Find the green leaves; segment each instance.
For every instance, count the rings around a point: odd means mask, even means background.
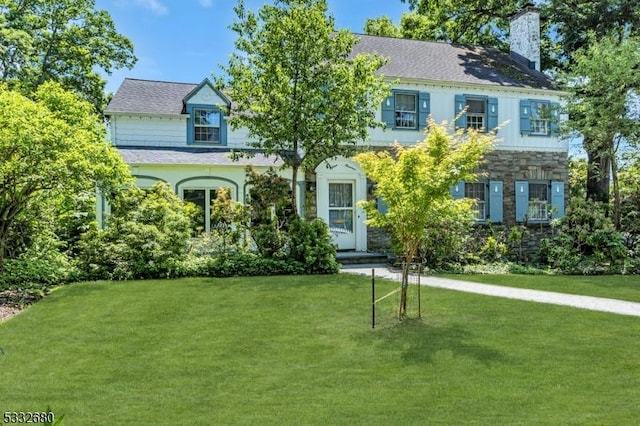
[[[405,147],[396,143],[394,155],[386,151],[360,153],[354,158],[362,167],[368,178],[376,182],[375,196],[383,198],[388,207],[387,213],[383,214],[378,212],[373,201],[366,202],[362,206],[367,212],[368,222],[371,226],[383,228],[391,232],[394,238],[402,244],[403,254],[406,258],[413,258],[423,237],[424,229],[433,223],[438,223],[433,219],[457,211],[446,206],[453,202],[450,198],[449,188],[460,180],[471,180],[475,178],[474,170],[482,160],[484,154],[492,147],[495,138],[494,134],[483,134],[473,131],[450,134],[445,124],[438,124],[430,120],[428,132],[424,141],[413,147]],[[462,200],[454,203],[466,202]]]
[[[285,166],[293,169],[293,183],[295,184],[298,169],[313,170],[321,161],[344,152],[346,147],[366,138],[368,128],[377,126],[373,112],[389,89],[375,73],[384,63],[383,58],[367,55],[349,56],[358,39],[347,31],[334,29],[334,18],[328,15],[326,0],[281,0],[272,5],[265,5],[256,13],[246,10],[241,0],[235,8],[238,18],[231,28],[237,34],[236,45],[238,52],[232,55],[228,65],[223,68],[229,77],[227,84],[231,89],[233,104],[228,120],[232,129],[247,128],[251,146],[281,157]]]
[[[136,62],[131,41],[117,32],[109,14],[105,11],[95,9],[95,0],[32,0],[28,1],[0,0],[0,78],[0,82],[4,82],[26,94],[34,93],[38,86],[47,81],[56,81],[69,90],[73,91],[92,104],[100,111],[106,102],[104,94],[105,81],[98,72],[98,68],[110,74],[113,69],[126,67],[131,68]]]
[[[41,86],[35,95],[35,101],[25,97],[0,85],[0,262],[5,253],[12,226],[20,220],[21,216],[36,212],[36,206],[59,197],[70,197],[83,192],[95,193],[97,187],[110,191],[130,181],[129,169],[115,149],[105,139],[104,125],[89,104],[81,101],[74,95],[62,89],[59,84],[47,83]]]

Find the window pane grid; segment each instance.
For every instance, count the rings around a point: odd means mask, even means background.
[[[528,216],[529,220],[548,220],[549,207],[548,198],[548,185],[541,183],[530,183],[529,189]]]
[[[396,127],[405,128],[416,128],[416,95],[412,94],[395,94],[395,119]]]
[[[220,112],[206,109],[193,109],[194,125],[194,141],[199,142],[220,143]]]
[[[478,130],[484,128],[484,115],[482,114],[475,114],[467,113],[467,128],[470,128]]]
[[[475,213],[476,220],[483,221],[486,219],[485,184],[480,182],[478,183],[465,183],[465,198],[474,199],[476,202],[474,206],[473,205],[473,210]]]

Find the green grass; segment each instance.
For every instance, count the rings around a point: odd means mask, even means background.
[[[616,299],[634,302],[640,302],[640,275],[611,275],[593,276],[549,275],[477,274],[445,274],[440,276],[447,278],[481,283],[558,292],[563,293],[583,295]]]
[[[203,279],[78,284],[65,287],[0,326],[0,402],[0,411],[36,411],[51,406],[57,415],[65,413],[65,425],[176,424],[280,424],[411,425],[446,424],[635,424],[640,419],[640,322],[638,318],[427,288],[423,289],[423,319],[396,323],[393,310],[395,295],[379,311],[376,330],[370,328],[370,279],[346,274],[336,276]],[[397,285],[381,282],[378,295]]]

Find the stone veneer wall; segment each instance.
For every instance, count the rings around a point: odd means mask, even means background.
[[[521,151],[495,150],[485,155],[485,162],[480,168],[480,172],[484,174],[484,178],[488,180],[497,180],[503,182],[503,211],[504,225],[509,227],[515,225],[515,181],[528,180],[565,181],[565,201],[568,196],[568,177],[567,152]]]
[[[487,180],[498,180],[503,182],[503,214],[504,222],[500,225],[493,225],[493,232],[507,235],[512,226],[516,225],[515,218],[515,182],[522,180],[532,180],[561,181],[565,182],[565,200],[568,200],[568,177],[567,152],[522,151],[496,150],[485,155],[485,161],[479,170]],[[536,253],[541,239],[550,237],[552,230],[548,224],[526,225],[526,232],[523,239],[522,248],[524,254],[530,257]],[[381,230],[368,227],[368,251],[374,251],[387,252],[390,246],[388,234]],[[477,225],[487,229],[487,235],[489,230],[487,225]],[[482,236],[485,232],[476,232],[475,234]]]
[[[503,211],[504,223],[500,225],[494,225],[494,231],[500,230],[506,233],[515,225],[515,182],[522,180],[552,180],[565,182],[565,200],[568,200],[568,177],[567,152],[522,151],[496,150],[485,155],[485,161],[479,170],[487,180],[499,180],[503,182]],[[550,226],[546,224],[527,225],[527,231],[523,243],[523,251],[530,256],[536,252],[541,239],[551,236]],[[367,243],[368,251],[388,252],[390,247],[390,238],[388,234],[380,229],[367,227]],[[308,219],[316,217],[317,211],[315,191],[306,191],[305,215]],[[315,174],[309,172],[306,177],[307,182],[315,182]],[[368,199],[373,199],[372,193],[368,190]]]

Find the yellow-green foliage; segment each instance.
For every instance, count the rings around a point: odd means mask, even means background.
[[[393,153],[386,151],[361,153],[354,158],[361,166],[368,177],[377,183],[375,195],[383,198],[388,206],[388,211],[384,215],[378,212],[373,201],[362,202],[361,206],[366,210],[368,218],[367,223],[372,226],[387,229],[402,246],[403,256],[410,259],[415,256],[424,234],[425,228],[432,224],[438,223],[435,219],[448,214],[452,210],[446,206],[466,203],[469,209],[471,205],[469,200],[450,201],[450,186],[461,180],[472,180],[476,178],[475,170],[481,162],[484,154],[492,148],[495,140],[495,133],[482,133],[472,130],[452,132],[446,123],[438,124],[430,119],[425,141],[407,148],[395,142]]]

